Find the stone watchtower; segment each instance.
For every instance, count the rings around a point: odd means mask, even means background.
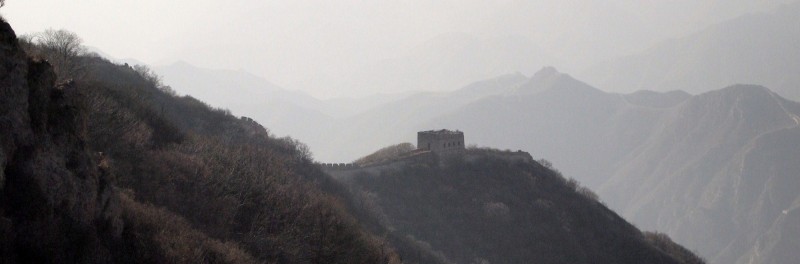
[[[465,149],[463,132],[459,131],[454,131],[442,129],[443,130],[435,130],[418,132],[418,139],[417,148],[421,150],[428,150],[436,154],[445,155],[463,153]]]

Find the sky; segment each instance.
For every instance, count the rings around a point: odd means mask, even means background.
[[[119,59],[133,58],[151,65],[163,65],[181,61],[205,68],[245,70],[290,90],[301,90],[319,97],[335,97],[348,95],[348,88],[340,85],[364,68],[380,60],[401,57],[439,35],[456,32],[487,38],[512,36],[527,38],[561,61],[557,67],[563,71],[578,71],[593,63],[642,50],[662,39],[680,36],[743,13],[768,9],[788,0],[553,0],[527,1],[500,0],[492,1],[445,0],[373,1],[313,1],[301,0],[285,1],[131,0],[8,0],[0,12],[12,25],[18,34],[42,31],[49,28],[70,30],[81,36],[85,43]]]

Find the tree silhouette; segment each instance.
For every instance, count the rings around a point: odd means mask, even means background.
[[[31,55],[39,56],[46,59],[53,65],[59,80],[63,80],[82,77],[85,65],[79,62],[81,56],[87,53],[82,40],[76,33],[62,29],[57,30],[49,29],[45,31],[28,35],[24,35],[20,37],[21,41],[32,46],[28,47],[27,50]]]

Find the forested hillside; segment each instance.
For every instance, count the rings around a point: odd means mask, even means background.
[[[339,187],[313,165],[303,145],[289,138],[273,138],[265,128],[247,118],[236,118],[226,111],[212,108],[190,97],[176,97],[145,68],[116,65],[98,57],[88,56],[81,50],[80,39],[66,31],[48,31],[37,39],[24,38],[19,44],[11,27],[3,21],[0,27],[2,77],[0,119],[2,131],[0,189],[0,263],[255,263],[262,262],[293,263],[396,263],[400,258],[384,240],[366,232],[349,213]]]
[[[600,203],[594,193],[573,180],[567,180],[556,171],[541,164],[550,166],[548,162],[504,158],[502,151],[487,149],[468,149],[466,158],[421,159],[414,160],[397,165],[368,168],[357,170],[330,172],[338,179],[346,183],[360,206],[375,216],[381,224],[398,236],[403,236],[426,245],[443,259],[453,263],[704,263],[701,259],[682,247],[673,243],[666,235],[655,233],[643,233]],[[373,156],[387,154],[385,149]],[[411,261],[415,255],[409,255]]]

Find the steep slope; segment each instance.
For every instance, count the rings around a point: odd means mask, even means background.
[[[186,218],[190,223],[210,236],[237,244],[259,261],[298,263],[337,263],[397,261],[397,256],[389,246],[366,232],[349,213],[338,186],[325,177],[311,161],[304,146],[291,138],[273,138],[267,130],[249,118],[236,118],[225,111],[215,110],[191,97],[174,97],[132,69],[97,59],[89,67],[91,77],[84,92],[92,99],[90,130],[91,147],[106,154],[121,186],[133,190],[138,200],[157,205]]]
[[[800,24],[800,2],[784,5],[771,12],[746,15],[715,25],[697,33],[678,39],[663,42],[644,52],[597,65],[583,73],[580,77],[599,87],[616,91],[627,92],[643,89],[662,91],[680,89],[695,93],[705,92],[718,87],[723,87],[735,84],[759,84],[769,87],[782,96],[795,100],[800,100],[800,77],[797,73],[800,68],[800,51],[795,47],[800,46],[800,28],[791,25]]]
[[[119,201],[107,175],[98,170],[85,145],[85,131],[79,126],[86,118],[76,107],[76,93],[74,87],[68,86],[55,87],[55,75],[50,65],[44,62],[28,60],[27,56],[20,50],[13,32],[8,24],[3,20],[0,29],[2,36],[2,69],[1,103],[2,137],[0,148],[0,183],[0,210],[2,225],[0,242],[3,262],[30,261],[74,261],[87,260],[94,253],[100,258],[109,258],[111,254],[105,241],[99,242],[100,237],[119,237],[121,232]],[[42,253],[50,256],[35,256]],[[70,235],[79,232],[83,235]]]
[[[308,124],[313,124],[324,127],[332,123],[333,118],[317,109],[323,105],[322,101],[300,92],[288,91],[252,74],[243,71],[215,70],[196,67],[184,62],[177,62],[170,65],[154,68],[154,71],[163,77],[163,81],[180,94],[189,95],[211,105],[224,108],[236,113],[249,116],[268,127],[277,135],[290,135],[312,145],[318,145],[312,131]],[[302,119],[307,122],[295,122]]]
[[[749,249],[747,254],[738,258],[737,263],[792,263],[796,258],[800,235],[798,228],[800,221],[797,208],[800,207],[800,197],[790,194],[797,191],[796,187],[800,185],[797,174],[800,169],[796,162],[796,157],[800,156],[800,146],[797,142],[800,137],[800,130],[795,127],[774,132],[759,138],[745,156],[744,160],[747,171],[742,173],[740,180],[751,178],[760,183],[752,187],[738,189],[744,194],[742,198],[736,197],[740,203],[752,203],[752,210],[736,210],[737,224],[749,230],[755,230],[759,234],[755,240],[751,237],[737,237],[737,243],[755,245]],[[726,255],[739,256],[735,246],[728,246],[725,251]],[[747,196],[757,196],[756,201],[746,199]],[[745,224],[749,221],[756,224]]]
[[[243,71],[217,70],[197,67],[184,62],[177,62],[171,65],[155,67],[153,71],[162,77],[162,82],[168,85],[179,94],[189,95],[211,105],[229,110],[234,113],[250,117],[267,127],[276,135],[285,136],[289,135],[309,145],[312,149],[321,151],[314,156],[328,161],[342,154],[335,151],[326,151],[332,134],[320,134],[319,131],[331,131],[339,120],[347,118],[372,108],[399,100],[407,96],[406,94],[383,94],[360,98],[339,98],[324,100],[317,99],[301,92],[286,90],[259,77]]]
[[[164,82],[171,84],[176,91],[182,94],[187,94],[213,105],[236,107],[242,104],[253,107],[275,100],[284,101],[305,108],[311,108],[321,103],[320,101],[310,96],[300,92],[286,90],[259,77],[244,71],[221,70],[207,69],[194,66],[184,62],[180,61],[169,65],[156,67],[153,70],[163,77]]]
[[[417,131],[445,127],[466,131],[468,143],[530,151],[535,157],[545,157],[559,166],[565,173],[592,188],[600,188],[601,197],[642,228],[665,231],[678,241],[698,251],[715,263],[758,261],[778,263],[794,255],[791,246],[796,218],[792,213],[797,203],[793,192],[782,189],[796,186],[793,161],[798,157],[791,147],[796,140],[793,127],[800,107],[763,88],[748,86],[738,86],[692,97],[684,92],[637,92],[630,94],[606,93],[547,67],[528,79],[518,75],[511,75],[475,84],[455,92],[420,94],[376,108],[357,116],[341,120],[330,126],[321,126],[314,122],[307,123],[320,143],[312,146],[321,161],[348,162],[378,146],[405,141]]]
[[[800,154],[797,150],[800,143],[797,104],[783,99],[763,87],[751,86],[736,86],[696,96],[670,111],[658,131],[627,157],[600,190],[601,196],[625,215],[644,228],[653,228],[665,231],[684,244],[705,254],[715,263],[749,263],[749,259],[740,255],[747,250],[758,252],[756,259],[766,256],[776,259],[786,258],[794,253],[785,249],[761,249],[765,243],[780,239],[778,228],[785,228],[788,235],[792,231],[785,221],[796,221],[781,212],[791,209],[799,197],[795,190],[800,183],[796,161]],[[785,243],[793,243],[790,238],[782,237]],[[777,263],[765,259],[763,263]]]
[[[361,204],[374,214],[394,233],[423,243],[452,263],[703,263],[698,258],[666,239],[659,247],[647,240],[651,235],[645,235],[594,199],[592,192],[531,160],[506,159],[501,151],[482,149],[469,149],[464,159],[449,159],[445,165],[440,165],[434,157],[397,164],[351,171],[335,171],[331,172],[348,185],[355,196],[361,199]]]
[[[308,115],[319,119],[311,114],[336,118],[348,117],[376,106],[400,99],[407,93],[391,94],[376,94],[371,96],[350,98],[345,97],[321,100],[297,90],[288,90],[267,81],[262,78],[241,70],[236,71],[208,69],[191,65],[185,62],[177,62],[169,65],[154,67],[154,71],[163,78],[164,83],[168,84],[180,94],[190,95],[210,104],[250,115],[261,114],[260,107],[278,105],[283,105],[268,112],[279,111],[281,107],[291,106],[281,112],[287,113],[298,112],[297,116]],[[286,120],[274,120],[269,118],[260,121],[273,125],[282,126]]]
[[[216,110],[190,97],[178,97],[148,72],[113,63],[98,57],[73,57],[71,63],[79,63],[85,71],[80,77],[54,88],[56,77],[47,62],[26,60],[10,27],[2,23],[3,54],[2,119],[2,185],[0,200],[2,263],[372,263],[399,263],[399,257],[392,246],[365,230],[354,218],[342,187],[323,174],[312,162],[302,144],[289,138],[275,138],[250,118],[236,118],[223,110]],[[23,42],[23,48],[49,58],[53,55],[45,44]]]
[[[468,143],[529,151],[536,157],[545,157],[561,168],[566,174],[599,191],[600,197],[619,212],[644,229],[664,231],[681,243],[707,257],[714,263],[731,263],[745,260],[744,254],[760,260],[783,259],[794,254],[776,241],[791,243],[791,237],[779,235],[784,232],[792,234],[791,218],[779,212],[793,208],[797,176],[794,162],[799,156],[791,149],[799,140],[793,132],[799,119],[798,104],[787,100],[761,86],[735,86],[692,97],[683,92],[639,92],[625,95],[604,93],[566,75],[546,69],[524,87],[529,87],[533,93],[520,89],[513,95],[488,97],[463,106],[448,113],[431,119],[425,124],[464,130]],[[765,256],[767,249],[774,253]]]
[[[134,201],[115,186],[113,174],[103,156],[90,150],[87,126],[88,119],[86,99],[78,85],[72,82],[55,85],[56,75],[49,63],[39,60],[32,60],[21,50],[13,31],[5,21],[0,21],[0,97],[0,262],[5,263],[189,263],[208,262],[210,258],[221,263],[254,263],[253,259],[236,245],[220,242],[194,229],[180,217]]]

